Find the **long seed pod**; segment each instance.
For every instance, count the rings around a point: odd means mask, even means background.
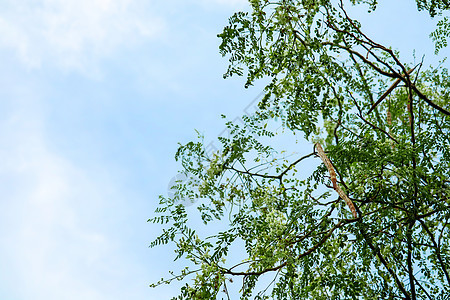
[[[389,127],[392,126],[392,116],[390,111],[388,108],[387,115],[387,123]]]
[[[389,108],[388,107],[387,114],[387,122],[389,130],[389,132],[392,136],[393,133],[392,132],[392,115]],[[394,142],[391,140],[389,140],[390,144],[392,149],[394,149]]]
[[[388,106],[386,119],[389,131],[389,132],[392,136],[393,133],[392,130],[392,114],[390,108],[390,98],[389,96],[388,102]],[[391,140],[389,141],[392,149],[394,149],[394,144],[393,140]]]
[[[331,180],[333,185],[333,188],[336,189],[337,185],[337,180],[335,171],[333,166],[328,158],[325,153],[322,147],[319,143],[316,143],[315,145],[319,156],[327,168],[330,175]]]
[[[353,203],[337,184],[336,172],[335,171],[333,166],[331,162],[325,153],[322,147],[319,143],[316,143],[315,146],[317,150],[317,152],[322,161],[328,169],[333,186],[335,190],[343,200],[344,200],[351,211],[354,217],[357,218],[357,213],[355,207]]]
[[[344,200],[351,211],[354,217],[357,218],[357,213],[355,207],[353,203],[337,184],[335,189],[336,191],[343,200]]]

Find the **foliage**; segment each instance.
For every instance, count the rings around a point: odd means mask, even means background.
[[[402,62],[397,52],[376,42],[362,32],[360,23],[349,16],[342,1],[316,0],[250,0],[252,12],[238,12],[229,19],[230,23],[219,36],[223,40],[219,51],[231,61],[225,76],[246,75],[246,87],[263,77],[270,80],[256,114],[244,118],[244,127],[228,121],[229,137],[219,137],[222,151],[207,153],[202,139],[180,146],[175,158],[182,163],[183,172],[196,179],[178,183],[174,197],[161,197],[157,216],[150,221],[168,226],[150,246],[171,243],[176,245],[176,258],[186,258],[191,264],[179,274],[151,286],[178,280],[187,281],[177,299],[230,299],[229,285],[240,284],[240,299],[445,299],[450,293],[450,79],[447,69],[441,67],[424,70],[423,65]],[[303,135],[311,144],[311,151],[302,156],[287,156],[273,140],[286,132]],[[202,227],[194,222],[196,215],[183,206],[182,199],[197,201],[198,216],[211,229],[226,227],[207,237],[202,236]],[[435,15],[448,8],[446,1],[418,1],[418,8]],[[352,0],[353,5],[368,5],[370,11],[376,9],[376,1]],[[306,175],[307,161],[317,162],[317,169]],[[285,130],[281,132],[271,130],[277,118]],[[355,206],[356,218],[344,201],[346,197]],[[320,159],[317,149],[321,144],[326,148]],[[232,264],[233,257],[241,257],[242,261]],[[332,165],[324,166],[328,158]]]
[[[436,30],[430,34],[430,36],[435,42],[435,54],[438,54],[441,49],[447,47],[448,43],[447,40],[450,35],[450,20],[446,17],[444,18],[438,22]]]

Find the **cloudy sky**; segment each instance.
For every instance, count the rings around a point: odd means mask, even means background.
[[[179,168],[173,158],[178,142],[187,142],[195,137],[194,129],[201,130],[210,141],[224,128],[219,115],[236,116],[263,90],[261,85],[245,91],[242,79],[222,80],[227,63],[218,53],[219,41],[216,37],[234,11],[246,7],[246,0],[2,0],[0,7],[0,298],[10,300],[47,299],[169,299],[177,293],[177,287],[150,289],[148,285],[166,275],[168,269],[176,269],[182,263],[174,263],[170,247],[149,249],[148,245],[161,229],[146,222],[153,214],[159,194],[167,194],[167,185]],[[434,62],[433,47],[428,38],[434,23],[424,14],[417,14],[411,0],[399,0],[380,9],[375,15],[361,20],[366,29],[380,41],[401,50],[405,59],[412,61],[413,48],[419,58],[427,52],[426,62]],[[362,10],[354,10],[355,15],[362,14]]]

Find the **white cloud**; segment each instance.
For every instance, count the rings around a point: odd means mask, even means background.
[[[22,63],[31,68],[39,67],[44,64],[54,64],[58,67],[65,69],[75,69],[85,71],[90,71],[90,65],[95,64],[98,59],[109,55],[120,47],[129,45],[140,39],[148,39],[162,30],[163,24],[162,20],[151,16],[148,5],[138,0],[55,0],[22,1],[8,0],[2,3],[0,11],[0,46],[14,49]]]
[[[87,300],[122,299],[118,292],[127,292],[126,275],[137,271],[132,263],[126,266],[130,261],[120,253],[118,237],[111,234],[105,227],[114,224],[113,217],[107,215],[108,205],[117,206],[113,194],[118,194],[114,187],[97,174],[89,174],[52,150],[46,145],[39,101],[29,101],[28,103],[12,104],[7,117],[0,121],[0,158],[0,192],[0,234],[2,241],[0,252],[1,277],[3,282],[0,286],[0,290],[16,293],[14,299],[83,299]],[[118,214],[114,218],[121,218]],[[5,279],[9,282],[5,286]]]

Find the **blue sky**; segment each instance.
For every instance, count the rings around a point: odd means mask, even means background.
[[[159,194],[167,194],[167,185],[179,168],[173,158],[179,142],[187,142],[195,137],[194,129],[201,130],[210,141],[223,129],[222,113],[232,118],[241,115],[244,108],[263,89],[260,85],[245,91],[242,79],[222,80],[228,62],[218,54],[219,41],[216,36],[236,9],[247,7],[245,0],[174,0],[170,1],[118,0],[3,0],[0,5],[0,277],[0,298],[9,300],[46,299],[169,299],[177,293],[177,286],[151,289],[147,285],[166,275],[168,270],[182,266],[182,262],[173,263],[173,254],[170,247],[149,249],[148,245],[159,232],[159,228],[146,222],[153,214]],[[417,58],[428,52],[427,63],[434,62],[432,42],[427,38],[434,23],[424,14],[417,15],[412,1],[403,0],[379,9],[375,15],[361,20],[366,29],[379,40],[401,50],[406,60],[411,61],[413,47],[417,50]],[[400,20],[402,25],[397,31],[391,28]]]

